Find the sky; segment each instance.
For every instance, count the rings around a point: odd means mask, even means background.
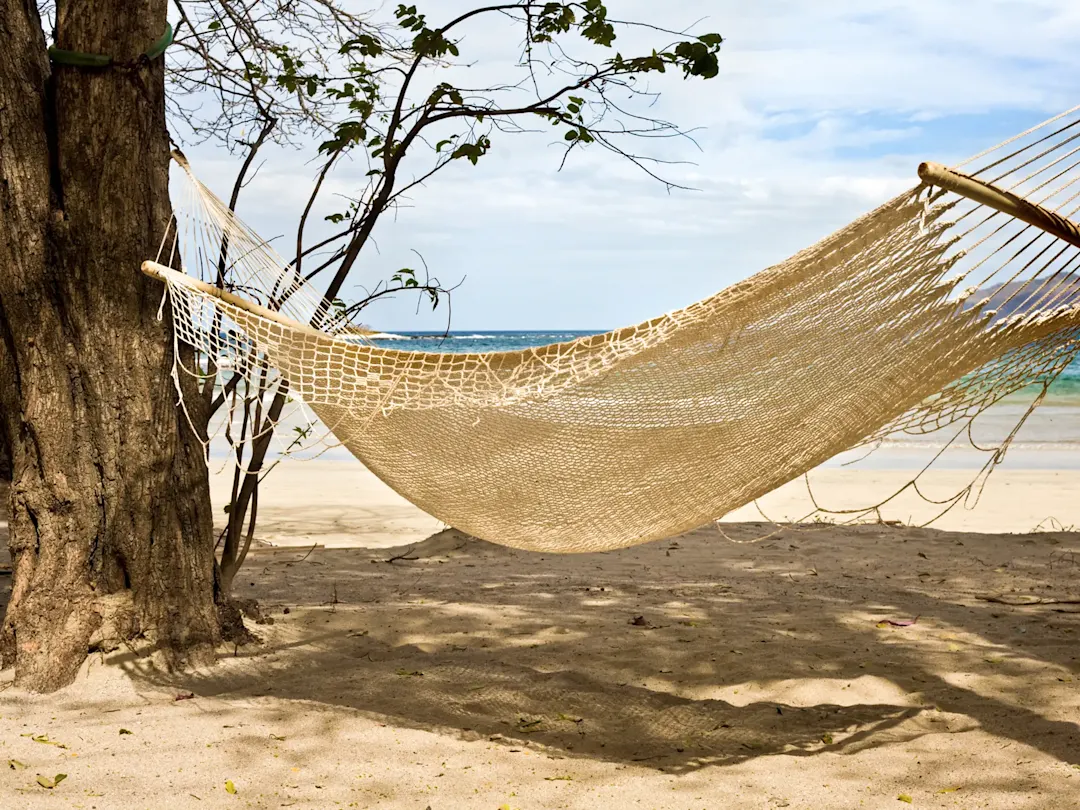
[[[463,160],[411,195],[409,206],[380,222],[374,236],[378,249],[366,252],[343,298],[362,297],[362,288],[404,266],[420,267],[417,252],[444,285],[461,284],[453,293],[450,328],[463,331],[576,329],[600,331],[638,322],[699,300],[799,251],[917,182],[915,170],[923,159],[952,164],[1080,102],[1080,4],[1073,0],[862,0],[665,0],[608,0],[612,16],[725,36],[717,79],[685,81],[674,72],[649,83],[661,95],[650,112],[693,132],[693,137],[642,146],[647,153],[688,163],[664,168],[665,177],[694,190],[668,190],[624,160],[599,150],[581,150],[560,170],[559,134],[494,135],[492,152],[474,168]],[[311,149],[273,150],[241,199],[238,214],[267,239],[293,232],[318,167]],[[473,63],[461,80],[477,85],[510,71],[518,40],[498,23],[469,29],[460,49]],[[443,329],[448,313],[403,296],[367,309],[361,319],[383,331]],[[196,173],[224,197],[240,160],[206,144],[188,151]],[[334,176],[329,191],[346,196],[358,188],[367,166],[351,165]],[[415,1],[432,23],[474,3],[463,0]],[[621,44],[628,54],[645,43],[668,44],[630,33]]]

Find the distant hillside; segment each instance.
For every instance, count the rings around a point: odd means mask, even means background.
[[[1054,289],[1040,289],[1043,279],[1036,279],[1028,283],[1016,281],[990,286],[974,294],[966,303],[970,307],[986,303],[987,309],[998,310],[994,320],[1047,307],[1055,308],[1065,305],[1080,305],[1080,272],[1057,278],[1053,283]],[[1062,292],[1067,287],[1069,292]]]

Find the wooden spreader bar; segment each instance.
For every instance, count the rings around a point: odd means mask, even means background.
[[[926,162],[919,165],[918,176],[927,184],[958,194],[975,202],[989,207],[1039,228],[1075,246],[1080,247],[1080,225],[1054,212],[1048,210],[1019,196],[972,177],[953,171],[939,164]]]

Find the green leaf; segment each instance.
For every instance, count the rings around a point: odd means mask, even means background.
[[[900,801],[910,804],[914,801],[911,796],[907,794],[900,794],[896,797]]]
[[[49,739],[47,735],[42,734],[40,735],[22,735],[25,736],[30,736],[34,742],[50,745],[63,749],[67,749],[66,745]]]
[[[209,23],[208,28],[209,30],[214,31],[219,30],[222,26],[220,21],[214,20]]]
[[[574,141],[578,139],[578,130],[570,130],[564,136],[565,140],[570,141]]]
[[[237,789],[235,785],[232,780],[226,780],[224,785],[226,793],[233,795],[237,794]]]
[[[13,770],[24,770],[27,766],[23,763],[17,760],[9,759],[7,762],[9,768]]]
[[[375,57],[381,55],[384,49],[382,43],[372,35],[366,34],[362,34],[356,38],[346,42],[341,46],[340,51],[344,55],[354,50],[358,51],[363,56]]]
[[[40,775],[35,776],[37,784],[46,789],[52,790],[62,781],[67,778],[67,775],[60,773],[51,778]]]
[[[125,728],[120,728],[119,730],[119,734],[122,735],[131,735],[134,733],[133,732]]]

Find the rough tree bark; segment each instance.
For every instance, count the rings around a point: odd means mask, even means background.
[[[220,632],[214,601],[213,546],[207,476],[200,445],[175,405],[169,318],[157,319],[161,290],[138,271],[141,260],[154,256],[170,215],[162,61],[96,70],[50,65],[34,0],[0,0],[0,211],[0,416],[12,459],[10,544],[13,560],[13,590],[0,635],[3,664],[15,664],[17,684],[45,692],[71,682],[90,648],[104,636],[142,631],[175,663],[208,661]],[[132,60],[163,34],[168,0],[59,0],[55,44],[66,50],[110,54],[120,61]]]

